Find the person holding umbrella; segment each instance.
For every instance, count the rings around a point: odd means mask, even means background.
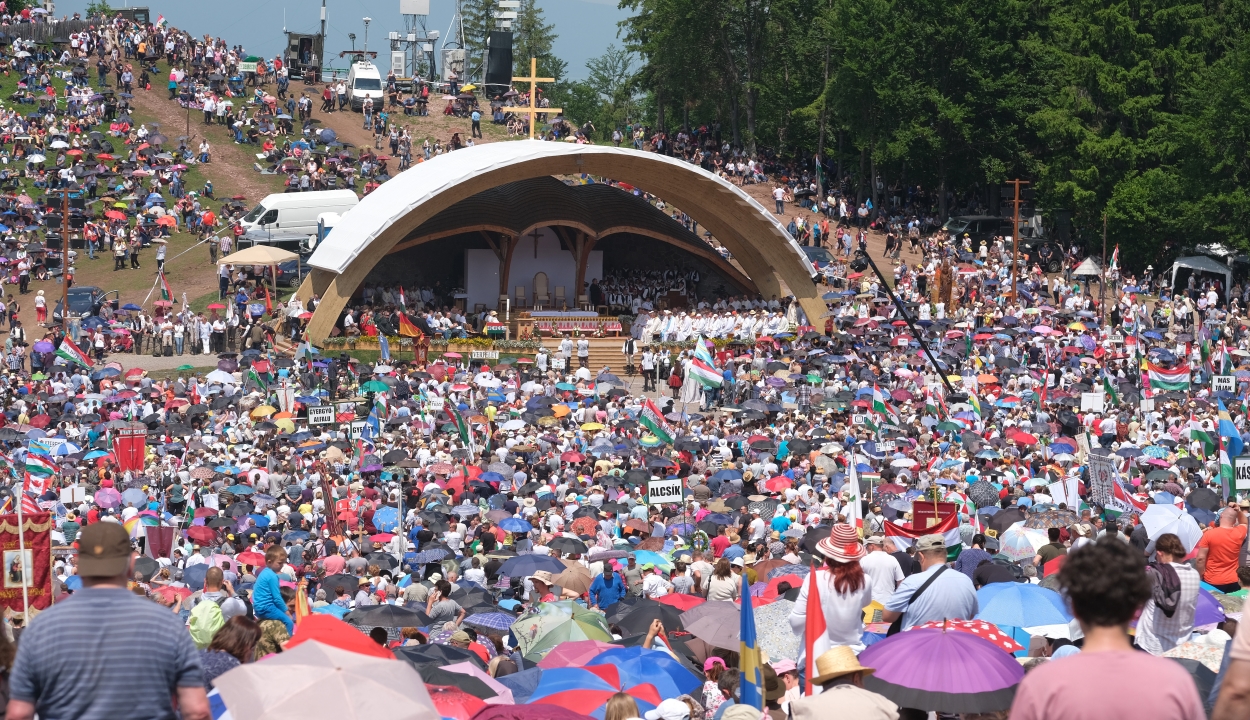
[[[849,646],[836,646],[817,657],[814,664],[817,674],[810,681],[821,688],[821,693],[796,700],[790,703],[790,713],[793,720],[813,720],[835,716],[851,718],[858,720],[897,720],[900,712],[895,704],[881,695],[863,688],[863,678],[874,673],[874,668],[862,666]]]

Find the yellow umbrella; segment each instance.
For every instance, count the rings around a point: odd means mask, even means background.
[[[125,203],[119,202],[115,202],[113,206],[115,208],[126,208],[129,206]]]
[[[1068,329],[1073,330],[1080,331],[1084,331],[1088,329],[1083,323],[1077,322],[1073,322],[1067,326]]]
[[[274,420],[274,424],[280,429],[288,433],[293,433],[295,430],[295,426],[292,420],[288,418]]]
[[[599,423],[594,422],[583,423],[580,427],[582,431],[598,431],[604,429],[605,426]]]
[[[267,417],[276,413],[278,408],[268,405],[263,405],[254,409],[249,415],[253,418]]]
[[[462,92],[471,92],[478,88],[474,84],[470,83],[462,86],[460,88]]]

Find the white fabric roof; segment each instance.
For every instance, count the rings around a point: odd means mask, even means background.
[[[1232,286],[1232,269],[1227,265],[1207,256],[1192,256],[1177,259],[1173,264],[1172,273],[1172,284],[1174,288],[1178,269],[1183,268],[1203,272],[1223,275],[1225,279],[1225,291]]]
[[[1102,270],[1099,264],[1093,257],[1089,257],[1084,261],[1073,271],[1073,275],[1080,276],[1097,276],[1102,274]]]
[[[687,173],[696,173],[732,191],[749,204],[771,223],[782,237],[787,238],[798,259],[812,272],[811,265],[802,249],[770,212],[739,188],[697,166],[656,153],[647,153],[625,148],[557,142],[524,140],[479,145],[448,153],[416,165],[381,185],[341,217],[327,239],[318,245],[309,262],[310,266],[338,274],[344,272],[372,241],[388,227],[422,204],[457,185],[514,164],[554,156],[605,154],[625,156],[643,154],[651,161],[669,164]],[[693,213],[698,208],[681,208],[699,220]]]

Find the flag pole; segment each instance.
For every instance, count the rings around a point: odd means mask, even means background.
[[[20,495],[16,501],[18,522],[17,532],[19,543],[19,561],[21,565],[21,573],[23,608],[23,619],[29,621],[29,602],[27,576],[28,567],[26,562],[24,536],[25,529],[22,510],[22,506],[25,495],[24,489],[19,480],[18,489]],[[68,305],[64,306],[68,311]],[[63,315],[68,315],[67,311]]]

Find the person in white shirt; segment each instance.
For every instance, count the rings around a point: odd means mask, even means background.
[[[865,540],[866,555],[860,560],[860,564],[869,579],[872,590],[872,599],[884,604],[894,592],[905,576],[897,559],[884,550],[884,536],[872,535]]]
[[[669,594],[673,591],[673,584],[662,577],[653,565],[648,564],[643,566],[643,570],[647,574],[643,581],[642,590],[643,597],[654,600]]]

